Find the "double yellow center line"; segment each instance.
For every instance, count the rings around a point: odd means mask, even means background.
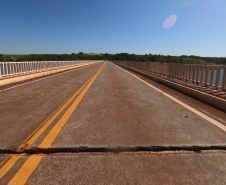
[[[49,133],[43,141],[39,146],[38,148],[50,148],[52,143],[55,139],[57,135],[58,135],[62,128],[66,123],[72,114],[75,110],[82,99],[94,81],[102,69],[104,65],[103,63],[103,65],[96,74],[90,81],[88,84],[81,93],[78,97],[73,103],[70,107],[61,118],[54,127]]]
[[[31,144],[33,144],[37,139],[52,123],[67,106],[72,102],[74,98],[78,95],[78,96],[68,109],[63,115],[53,128],[52,128],[48,134],[42,142],[38,147],[38,148],[45,149],[51,148],[51,145],[61,130],[77,107],[92,84],[103,68],[105,64],[105,63],[77,90],[74,94],[73,94],[42,124],[29,136],[17,150],[17,152],[22,152],[25,150],[30,149]],[[9,183],[10,184],[22,184],[26,183],[27,180],[31,174],[36,168],[40,162],[43,156],[44,155],[31,155],[33,156],[29,157],[22,167],[20,169]],[[1,174],[0,179],[9,171],[16,162],[22,155],[18,155],[20,156],[14,156],[10,159],[7,161],[5,163],[0,170]]]

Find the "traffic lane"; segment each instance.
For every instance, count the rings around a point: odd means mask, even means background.
[[[64,93],[64,86],[71,83],[75,83],[75,78],[77,83],[83,82],[83,78],[77,78],[83,73],[84,69],[83,67],[83,69],[79,69],[73,72],[68,73],[53,77],[48,79],[44,79],[40,81],[29,84],[13,89],[3,92],[0,93],[0,97],[1,103],[3,106],[0,107],[0,113],[10,112],[14,111],[14,104],[19,104],[19,106],[24,107],[29,106],[27,105],[34,106],[33,102],[40,101],[44,101],[43,96],[48,96],[50,97],[46,99],[51,99],[53,93],[58,93],[56,94],[60,93],[55,91],[61,88],[60,94],[61,93],[66,96],[68,95]],[[10,118],[14,118],[9,114],[5,114],[2,118],[1,123]],[[14,112],[18,114],[24,109],[19,109]],[[41,99],[40,97],[36,97],[36,94],[41,94]],[[45,95],[43,91],[47,91]],[[70,76],[73,74],[75,76]],[[66,90],[68,89],[67,87]]]
[[[156,82],[150,79],[139,74],[124,68],[124,70],[128,71],[129,72],[145,81],[159,89],[176,98],[194,108],[203,113],[207,115],[213,119],[217,119],[216,120],[224,125],[226,125],[226,116],[225,112],[223,112],[213,107],[199,101],[193,98],[183,94],[180,92],[170,88],[166,86]]]
[[[45,121],[48,116],[49,116],[74,92],[99,68],[101,64],[95,64],[88,66],[75,70],[50,78],[45,79],[29,84],[5,91],[0,93],[0,100],[1,104],[0,109],[0,131],[1,135],[0,140],[0,149],[9,149],[16,148],[41,124]]]
[[[140,154],[113,154],[107,155],[103,154],[81,155],[70,155],[48,156],[44,156],[37,167],[27,180],[26,184],[104,184],[201,184],[205,185],[210,184],[226,184],[226,157],[225,153],[195,154],[148,154],[142,153]],[[6,174],[1,183],[6,185],[11,180],[12,174],[16,174],[22,164],[21,163],[18,167],[11,170],[9,174]],[[25,156],[21,157],[26,159],[29,157]]]
[[[226,141],[226,135],[224,131],[163,95],[132,76],[111,63],[107,63],[86,94],[74,112],[53,143],[51,148],[60,148],[64,147],[68,148],[87,147],[95,148],[96,147],[102,147],[106,148],[115,147],[156,146],[194,146],[225,145]]]
[[[82,65],[79,66],[75,66],[77,67],[73,69],[68,69],[64,71],[62,71],[52,74],[48,74],[44,76],[37,77],[30,79],[29,79],[22,81],[6,85],[2,86],[0,86],[0,92],[3,91],[4,91],[14,88],[21,86],[23,86],[25,84],[33,83],[33,82],[41,80],[46,78],[50,78],[56,75],[59,75],[63,73],[67,73],[71,71],[76,70],[79,68],[85,67]],[[18,76],[12,76],[12,78],[16,77],[20,77]],[[30,74],[26,74],[24,75],[28,75]]]

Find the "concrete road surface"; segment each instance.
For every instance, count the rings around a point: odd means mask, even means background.
[[[0,178],[0,184],[142,184],[226,184],[226,114],[213,108],[143,77],[123,69],[109,62],[103,62],[91,65],[46,78],[42,78],[37,81],[13,86],[0,92]]]

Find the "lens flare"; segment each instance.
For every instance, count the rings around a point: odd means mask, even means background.
[[[167,18],[166,19],[163,24],[163,28],[165,29],[169,29],[170,28],[176,23],[177,17],[176,15],[172,15]]]

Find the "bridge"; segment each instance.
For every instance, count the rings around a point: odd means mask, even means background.
[[[0,63],[0,178],[0,184],[206,184],[226,184],[226,98],[225,94],[226,84],[226,71],[224,66],[211,66],[147,63],[116,61],[77,61],[73,62],[46,62]]]

